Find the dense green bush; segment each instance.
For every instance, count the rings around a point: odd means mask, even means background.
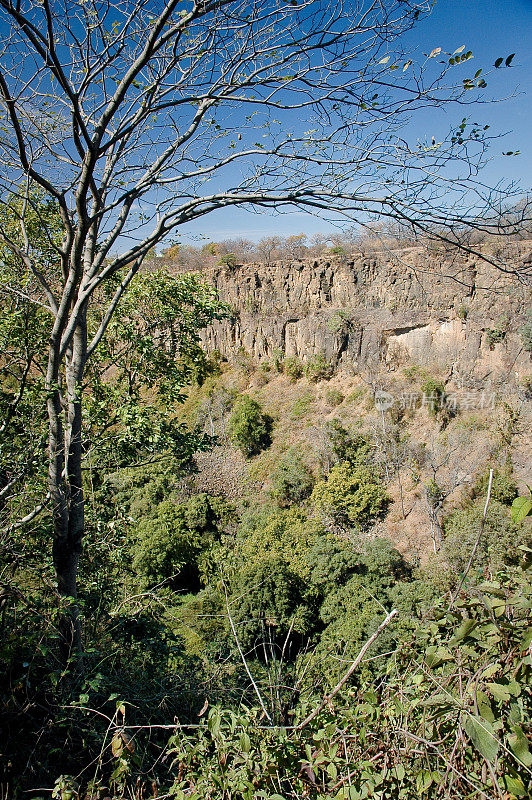
[[[490,583],[479,584],[450,607],[448,597],[442,597],[402,642],[389,664],[385,680],[346,687],[328,701],[312,719],[307,716],[323,698],[323,688],[306,696],[291,716],[291,726],[265,724],[262,709],[245,707],[238,712],[213,707],[205,720],[191,730],[179,728],[171,739],[174,782],[172,794],[177,800],[201,800],[222,795],[229,800],[253,800],[257,798],[308,798],[312,800],[416,799],[435,800],[443,796],[514,800],[530,796],[532,758],[528,737],[531,707],[528,686],[532,664],[528,653],[531,589],[528,576],[518,573],[512,577],[502,574]]]
[[[184,503],[178,504],[170,500],[165,500],[158,504],[152,514],[143,518],[137,523],[134,542],[131,548],[133,568],[144,586],[152,586],[165,582],[176,588],[199,589],[202,563],[220,536],[218,524],[228,512],[228,506],[221,500],[202,493],[194,496]]]
[[[362,537],[349,541],[322,536],[310,551],[308,556],[309,572],[309,584],[323,600],[343,586],[347,586],[354,576],[358,576],[371,591],[372,596],[381,602],[387,602],[389,590],[400,582],[411,580],[411,569],[397,550],[388,539],[379,538],[368,540]]]
[[[323,514],[330,517],[336,522],[359,529],[366,529],[376,520],[384,516],[390,501],[385,488],[373,471],[367,467],[354,467],[346,461],[333,467],[327,479],[319,482],[315,486],[310,499],[311,506]]]
[[[294,574],[306,579],[308,575],[308,557],[309,551],[323,534],[322,527],[313,519],[308,517],[303,510],[294,507],[280,510],[262,505],[243,514],[242,521],[236,540],[235,564],[237,572],[245,571],[250,564],[258,564],[261,560],[274,558],[283,560]]]
[[[369,464],[374,460],[375,448],[369,441],[367,437],[358,433],[353,434],[348,431],[337,418],[327,422],[325,426],[326,433],[331,443],[334,454],[340,462],[347,462],[353,466],[360,466]]]
[[[239,448],[245,457],[250,457],[257,454],[262,450],[270,446],[273,427],[273,418],[269,415],[264,413],[259,403],[245,395],[235,406],[229,421],[229,430],[231,439]]]
[[[202,659],[204,663],[212,659],[214,665],[220,656],[227,658],[229,648],[227,635],[225,598],[219,587],[215,583],[206,587],[196,594],[190,594],[183,597],[181,603],[172,610],[172,626],[182,642],[186,652],[190,656],[195,656]]]
[[[296,448],[291,448],[283,455],[272,475],[273,495],[283,507],[300,502],[309,496],[314,484],[314,479],[311,471]]]
[[[230,600],[230,610],[237,632],[240,645],[247,652],[260,661],[266,658],[279,657],[283,651],[286,657],[291,658],[297,654],[297,649],[303,636],[311,633],[313,626],[313,616],[303,601],[305,586],[300,577],[292,572],[284,560],[276,558],[259,561],[258,565],[253,565],[243,572],[237,585],[235,594]]]
[[[232,253],[226,253],[219,259],[218,264],[220,266],[234,267],[237,263],[237,258],[236,254]]]

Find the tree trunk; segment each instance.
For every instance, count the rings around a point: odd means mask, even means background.
[[[48,402],[49,436],[49,488],[52,500],[53,528],[53,560],[59,596],[66,600],[64,612],[60,617],[61,655],[64,662],[74,661],[76,667],[80,668],[82,647],[81,628],[77,598],[77,575],[84,531],[84,499],[82,483],[82,414],[81,385],[86,358],[86,325],[84,315],[74,335],[72,344],[67,354],[65,368],[66,392],[62,391],[61,380],[61,371],[58,364],[58,348],[50,344],[48,378],[49,389]]]

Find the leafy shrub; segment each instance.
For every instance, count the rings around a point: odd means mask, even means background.
[[[326,326],[327,330],[335,334],[345,333],[352,329],[354,324],[354,320],[353,313],[345,310],[337,310],[327,320]]]
[[[239,599],[231,607],[240,644],[246,653],[250,651],[260,660],[264,658],[279,656],[284,648],[285,656],[295,655],[294,649],[297,649],[296,637],[309,633],[312,627],[312,620],[307,608],[301,601],[304,594],[304,585],[300,578],[292,572],[284,560],[277,558],[270,558],[250,567],[240,578],[235,599]]]
[[[239,448],[245,457],[254,456],[271,445],[271,435],[273,427],[273,418],[263,412],[259,403],[245,395],[235,406],[229,422],[229,431],[231,439]]]
[[[493,499],[488,508],[485,525],[481,535],[481,520],[485,501],[481,497],[470,506],[452,512],[444,521],[445,537],[441,553],[457,574],[462,571],[468,563],[479,534],[480,538],[472,563],[472,570],[480,570],[487,566],[493,571],[507,564],[516,564],[520,557],[519,545],[525,545],[530,538],[531,533],[528,521],[520,525],[512,521],[508,507]]]
[[[330,406],[337,407],[342,403],[344,399],[344,395],[338,389],[332,388],[326,391],[325,397],[326,401]]]
[[[311,392],[306,392],[296,399],[295,399],[289,412],[289,415],[292,420],[299,420],[305,417],[309,412],[310,408],[314,402],[315,398]]]
[[[345,585],[355,574],[368,576],[368,586],[379,587],[390,587],[397,581],[409,576],[409,572],[402,556],[387,539],[379,538],[369,541],[348,541],[326,536],[320,536],[308,554],[309,582],[323,598],[340,586]]]
[[[496,344],[504,341],[506,335],[506,331],[500,328],[493,328],[486,331],[486,341],[488,345],[489,350],[493,350],[495,345]]]
[[[308,553],[309,582],[318,595],[322,599],[339,586],[346,584],[352,576],[363,571],[363,561],[361,548],[355,546],[350,542],[334,537],[320,536]]]
[[[532,757],[527,739],[530,711],[528,685],[530,667],[528,655],[523,656],[523,644],[529,641],[530,582],[524,576],[513,582],[504,577],[475,588],[474,594],[466,594],[449,610],[448,596],[441,599],[427,618],[418,621],[414,631],[403,641],[389,667],[386,680],[356,688],[344,687],[308,722],[304,717],[322,700],[313,698],[296,710],[288,725],[265,725],[259,710],[243,708],[239,713],[214,707],[195,729],[178,728],[170,741],[175,777],[173,790],[178,800],[214,797],[219,794],[222,774],[226,800],[240,800],[245,796],[348,800],[366,798],[388,798],[436,800],[446,793],[453,798],[480,796],[513,800],[530,796]],[[231,765],[228,773],[221,773],[220,765]]]
[[[300,502],[310,495],[314,482],[312,473],[296,448],[290,448],[284,455],[273,474],[273,495],[281,505],[289,505]]]
[[[302,377],[303,373],[303,365],[300,359],[296,356],[292,356],[285,359],[283,363],[283,372],[293,381],[294,381]]]
[[[356,528],[365,529],[374,521],[384,516],[390,500],[383,485],[372,470],[366,467],[354,467],[346,461],[333,467],[326,481],[320,481],[315,486],[310,499],[312,506],[318,511],[330,516],[334,521],[344,525],[350,525]]]
[[[326,422],[325,429],[331,443],[334,454],[340,461],[359,466],[371,463],[374,456],[374,448],[363,434],[351,434],[342,424],[337,418]]]
[[[220,535],[218,524],[228,513],[228,507],[221,499],[198,493],[185,503],[177,504],[171,500],[164,500],[158,504],[152,514],[141,519],[136,528],[135,540],[131,548],[133,568],[144,586],[151,586],[167,581],[174,588],[198,589],[200,584],[201,562]]]
[[[262,560],[279,559],[286,563],[291,571],[302,578],[307,578],[309,569],[308,555],[323,533],[319,524],[298,508],[284,509],[269,509],[263,505],[245,513],[238,533],[236,547],[236,567],[238,572],[245,572],[251,564],[257,564]]]
[[[494,470],[493,475],[491,493],[491,498],[503,504],[510,505],[518,494],[518,490],[517,486],[510,476],[505,472],[501,472],[498,470]],[[486,497],[489,483],[489,470],[478,478],[473,488],[473,497]]]
[[[208,586],[196,594],[191,594],[185,597],[179,606],[173,612],[173,616],[177,621],[176,633],[183,642],[187,654],[204,659],[206,657],[215,658],[220,651],[227,653],[227,633],[225,625],[225,600],[216,586]]]
[[[222,255],[218,262],[218,266],[225,266],[232,267],[236,266],[237,262],[237,258],[236,254],[232,253],[229,253]]]
[[[323,353],[317,353],[309,358],[305,365],[304,372],[309,381],[313,382],[317,382],[321,380],[328,380],[334,375],[334,366],[331,362],[327,361]]]
[[[427,405],[430,413],[435,419],[443,409],[445,401],[445,388],[443,382],[440,381],[433,378],[428,378],[421,384],[421,390],[424,396],[424,401]]]
[[[347,251],[344,247],[340,245],[337,245],[330,248],[329,248],[328,252],[332,255],[340,256],[344,256],[347,255]]]

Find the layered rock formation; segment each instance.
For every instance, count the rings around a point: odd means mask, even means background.
[[[204,271],[232,312],[231,318],[211,326],[204,334],[204,343],[209,351],[217,350],[229,360],[242,348],[257,360],[295,356],[304,361],[317,353],[340,368],[357,371],[377,361],[392,368],[406,361],[424,364],[483,370],[503,374],[512,368],[530,370],[530,354],[523,349],[519,330],[530,302],[530,288],[512,275],[502,273],[480,259],[469,259],[417,248],[348,257],[331,257],[314,260],[210,267]],[[530,259],[531,243],[522,243],[515,251],[515,266],[520,267]]]

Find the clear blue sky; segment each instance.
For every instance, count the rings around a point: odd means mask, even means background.
[[[498,70],[489,77],[490,97],[502,97],[516,95],[505,101],[482,106],[470,113],[477,121],[490,124],[492,132],[508,133],[505,138],[492,144],[492,160],[484,174],[487,182],[518,180],[525,191],[532,186],[532,0],[437,0],[431,15],[422,19],[408,36],[407,45],[413,52],[429,52],[438,46],[450,53],[463,44],[473,52],[475,60],[472,64],[487,68],[493,65],[497,58],[516,52],[511,68]],[[180,240],[192,242],[199,235],[215,240],[241,236],[255,240],[268,235],[287,235],[303,232],[308,234],[330,230],[330,226],[316,218],[304,213],[293,213],[273,216],[266,213],[252,213],[234,209],[218,211],[193,225],[180,229]],[[447,130],[450,120],[435,109],[423,117],[424,134],[437,135],[439,129]],[[503,151],[520,150],[520,156],[510,158],[501,156]]]

